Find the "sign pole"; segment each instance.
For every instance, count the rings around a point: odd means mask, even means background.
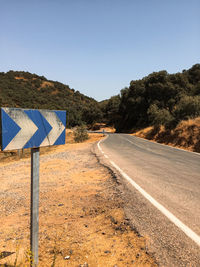
[[[38,246],[39,226],[39,148],[32,148],[31,151],[31,217],[30,230],[30,234],[31,260],[31,266],[35,266],[34,267],[38,265]]]
[[[2,151],[6,151],[20,149],[31,148],[31,195],[30,216],[31,214],[30,223],[30,233],[31,267],[35,267],[38,266],[38,254],[39,232],[39,147],[60,145],[65,144],[66,113],[66,111],[54,110],[41,110],[27,109],[2,107],[0,114],[0,144]]]

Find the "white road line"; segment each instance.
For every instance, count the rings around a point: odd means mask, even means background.
[[[137,190],[152,204],[161,212],[172,222],[180,229],[191,239],[199,246],[200,246],[200,236],[198,235],[187,226],[183,223],[175,216],[162,205],[158,202],[152,197],[144,190],[132,179],[117,165],[113,162],[114,161],[109,160],[113,167],[118,170],[121,175],[133,186],[134,186],[136,190]],[[97,145],[99,150],[105,154],[100,146],[100,143],[105,140],[104,138],[104,140],[100,140]],[[107,155],[106,156],[109,158]]]

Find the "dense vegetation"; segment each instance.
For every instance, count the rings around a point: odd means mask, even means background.
[[[6,73],[0,73],[0,105],[3,106],[28,108],[43,109],[50,109],[67,110],[67,122],[69,127],[83,124],[92,125],[97,122],[103,122],[114,126],[118,132],[127,132],[149,126],[154,126],[158,128],[163,125],[168,129],[172,129],[182,120],[193,118],[200,116],[200,64],[197,64],[188,70],[183,70],[182,73],[169,74],[165,71],[154,72],[140,80],[131,81],[129,87],[122,89],[119,95],[110,98],[99,103],[93,99],[82,94],[78,91],[69,88],[69,86],[58,82],[48,80],[44,77],[26,72],[18,72],[10,71]]]
[[[92,124],[102,120],[102,113],[98,102],[93,99],[82,94],[78,91],[69,88],[69,86],[61,83],[47,80],[45,77],[30,73],[21,71],[10,71],[6,73],[0,72],[0,107],[19,107],[23,108],[44,109],[67,110],[67,122],[68,126],[72,126],[84,124]]]
[[[113,123],[118,132],[124,131],[128,132],[137,129],[150,126],[160,127],[158,126],[163,125],[168,129],[172,129],[182,120],[193,118],[200,116],[200,64],[197,64],[188,70],[183,70],[182,73],[169,74],[165,71],[154,72],[140,80],[132,81],[131,80],[129,88],[122,89],[120,95],[112,97],[107,101],[102,103],[104,113],[107,118],[109,123]]]

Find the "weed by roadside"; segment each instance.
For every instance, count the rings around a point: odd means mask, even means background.
[[[77,127],[75,131],[74,132],[74,141],[77,142],[82,142],[88,139],[89,139],[89,135],[88,135],[86,126],[84,125],[80,125],[82,126]]]

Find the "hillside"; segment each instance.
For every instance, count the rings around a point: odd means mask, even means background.
[[[67,110],[67,122],[68,126],[73,126],[78,125],[82,123],[91,124],[100,120],[101,120],[102,114],[100,107],[98,102],[93,99],[82,94],[78,91],[76,91],[68,86],[56,81],[47,80],[44,76],[39,76],[28,72],[18,71],[10,71],[6,73],[2,72],[0,74],[0,107],[16,107],[38,109]]]
[[[144,138],[158,142],[186,149],[193,151],[200,152],[200,68],[200,64],[196,64],[187,70],[183,70],[181,73],[170,74],[165,71],[154,72],[145,77],[140,80],[132,80],[129,87],[122,89],[119,95],[114,96],[107,100],[100,103],[104,117],[106,122],[113,125],[116,129],[117,132],[126,132]]]
[[[184,120],[179,123],[174,129],[170,130],[164,129],[166,128],[162,126],[158,129],[151,126],[140,130],[134,133],[133,135],[143,138],[161,143],[172,146],[196,152],[200,152],[200,117],[195,118],[197,119],[191,119],[184,121]]]
[[[183,120],[192,119],[200,116],[200,64],[195,64],[191,69],[181,71],[182,73],[169,74],[166,70],[152,73],[140,80],[134,80],[130,82],[130,87],[122,89],[120,94],[109,99],[104,109],[109,118],[108,121],[112,122],[118,132],[132,132],[136,130],[150,126],[153,126],[158,128],[162,125],[169,129],[173,129]]]

